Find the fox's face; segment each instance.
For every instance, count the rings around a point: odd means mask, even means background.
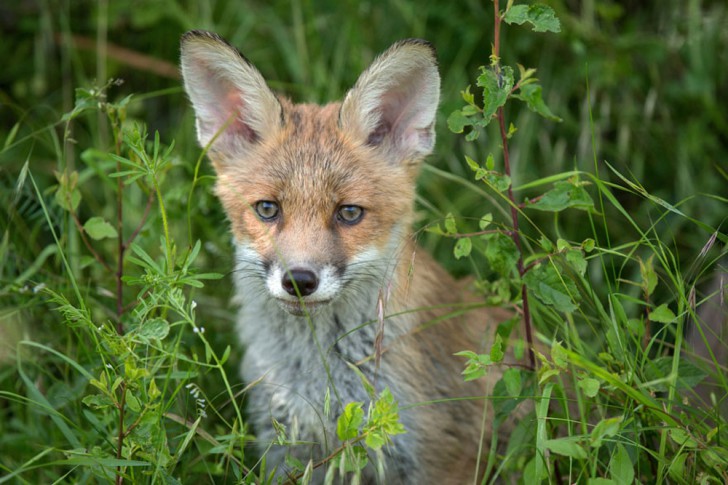
[[[238,268],[248,289],[262,291],[294,315],[303,315],[346,294],[385,286],[392,274],[411,223],[415,179],[419,162],[432,150],[434,143],[433,124],[439,96],[439,80],[433,48],[423,41],[409,40],[394,44],[365,71],[342,102],[323,106],[297,105],[273,95],[258,71],[232,47],[214,34],[196,31],[184,35],[182,42],[182,71],[186,88],[196,112],[198,141],[208,152],[218,174],[216,190],[229,217],[237,247]]]

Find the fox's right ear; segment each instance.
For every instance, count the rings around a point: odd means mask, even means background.
[[[340,124],[342,129],[374,148],[394,162],[416,163],[433,150],[435,138],[434,125],[439,98],[440,80],[434,48],[428,42],[418,39],[408,39],[396,43],[376,59],[366,71],[362,73],[355,85],[348,93],[343,101],[340,113]]]
[[[216,34],[204,31],[190,31],[183,35],[181,42],[181,68],[185,89],[191,100],[195,112],[198,142],[204,147],[210,145],[210,151],[218,154],[224,158],[241,154],[253,144],[280,128],[282,121],[282,107],[258,70],[234,48]]]

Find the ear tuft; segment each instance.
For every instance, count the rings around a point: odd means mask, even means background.
[[[435,139],[434,124],[439,98],[440,81],[434,47],[428,42],[420,39],[408,39],[396,43],[378,57],[360,77],[343,101],[340,116],[340,127],[368,145],[380,148],[387,157],[396,162],[417,162],[432,151]]]
[[[181,67],[185,89],[191,100],[195,112],[198,141],[204,147],[210,145],[210,150],[219,153],[224,157],[238,155],[281,126],[282,106],[267,85],[259,71],[233,47],[216,34],[206,31],[194,30],[184,34],[181,39]]]

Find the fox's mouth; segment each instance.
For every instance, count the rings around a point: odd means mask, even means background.
[[[320,301],[304,301],[298,300],[292,301],[279,298],[275,298],[276,302],[286,311],[295,316],[301,316],[312,315],[316,313],[330,302],[330,300]]]

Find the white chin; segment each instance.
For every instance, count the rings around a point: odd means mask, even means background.
[[[328,304],[328,301],[318,302],[304,302],[302,306],[301,301],[291,301],[276,299],[276,301],[282,309],[295,316],[315,315],[320,309]]]

